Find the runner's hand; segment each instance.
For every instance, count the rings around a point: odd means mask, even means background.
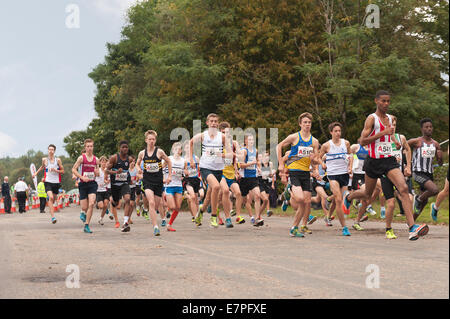
[[[404,175],[406,177],[410,177],[411,175],[411,169],[408,165],[406,168],[405,166]]]

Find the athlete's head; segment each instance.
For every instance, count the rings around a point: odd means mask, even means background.
[[[329,129],[330,133],[334,139],[339,139],[341,138],[342,130],[342,124],[338,122],[334,122],[329,125]]]
[[[172,145],[172,149],[171,150],[173,155],[181,156],[182,152],[182,146],[181,142],[177,142]]]
[[[433,132],[433,128],[432,121],[430,118],[425,118],[420,121],[421,129],[423,136],[431,137]]]
[[[254,144],[254,138],[252,134],[245,134],[244,139],[244,145],[247,147],[252,147]]]
[[[219,117],[218,115],[214,113],[210,113],[207,117],[206,123],[209,129],[210,128],[216,128],[217,130],[219,123]]]
[[[99,160],[102,168],[103,170],[106,167],[108,160],[105,156],[101,156]]]
[[[306,112],[304,113],[302,113],[298,118],[298,123],[302,131],[310,131],[312,123],[313,117],[310,113]]]
[[[264,154],[263,158],[263,162],[264,164],[268,163],[270,159],[270,155],[268,151],[265,151]]]
[[[91,154],[93,153],[94,145],[94,141],[91,139],[86,139],[84,142],[84,148],[87,154]]]
[[[378,109],[383,113],[387,113],[390,103],[391,94],[389,92],[382,90],[376,92],[375,101],[376,104]]]
[[[147,144],[147,146],[154,147],[156,143],[157,135],[156,131],[152,130],[149,130],[145,132],[145,140]]]
[[[394,132],[393,134],[397,133],[396,132],[396,130],[397,118],[394,116],[392,116],[392,127],[394,128]]]
[[[51,143],[48,147],[48,153],[51,157],[52,156],[54,155],[56,150],[56,146],[52,144]]]
[[[41,181],[43,184],[45,182],[45,178],[42,178]]]
[[[228,136],[229,134],[230,129],[231,127],[229,123],[225,121],[224,121],[219,124],[219,128],[220,132]]]
[[[128,141],[124,140],[122,140],[121,142],[120,140],[119,146],[119,150],[121,155],[123,155],[123,156],[128,154],[129,148]]]
[[[131,161],[130,164],[130,169],[133,170],[135,166],[136,162],[135,160],[135,156],[131,155],[130,156]]]

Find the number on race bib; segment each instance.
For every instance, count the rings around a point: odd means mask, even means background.
[[[393,151],[393,156],[395,156],[395,157],[397,161],[397,162],[401,163],[402,161],[402,152],[400,151]]]
[[[425,158],[434,158],[435,156],[436,148],[433,146],[429,146],[431,147],[423,147],[422,150],[422,157]]]
[[[183,175],[183,170],[178,168],[173,168],[172,170],[172,174],[173,176],[181,178]]]
[[[225,158],[224,160],[224,164],[227,166],[229,166],[233,164],[233,159],[231,158]]]
[[[146,163],[145,166],[145,170],[149,173],[155,173],[159,171],[159,163]]]
[[[313,148],[311,147],[299,147],[298,150],[298,155],[301,157],[309,157],[313,151]]]
[[[392,155],[392,144],[388,142],[384,142],[386,143],[379,143],[377,147],[377,150],[379,154],[384,156],[388,156]]]
[[[88,178],[90,182],[91,181],[94,181],[95,179],[95,173],[93,172],[84,172],[83,176]]]
[[[128,179],[128,173],[126,172],[124,173],[116,174],[116,181],[127,181]]]

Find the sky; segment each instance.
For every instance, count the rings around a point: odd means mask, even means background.
[[[126,11],[137,0],[15,0],[13,1],[0,1],[0,159],[7,156],[18,157],[32,149],[36,151],[40,150],[46,153],[48,144],[56,144],[56,155],[66,155],[63,139],[73,130],[85,130],[89,123],[96,115],[94,108],[95,85],[88,75],[98,63],[103,63],[107,53],[106,43],[116,43],[120,41],[122,28],[126,21]]]

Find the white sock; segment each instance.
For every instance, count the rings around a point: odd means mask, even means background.
[[[130,216],[124,216],[124,223],[128,223],[129,217]]]
[[[434,203],[434,207],[438,212],[439,208],[436,204],[437,203]]]

